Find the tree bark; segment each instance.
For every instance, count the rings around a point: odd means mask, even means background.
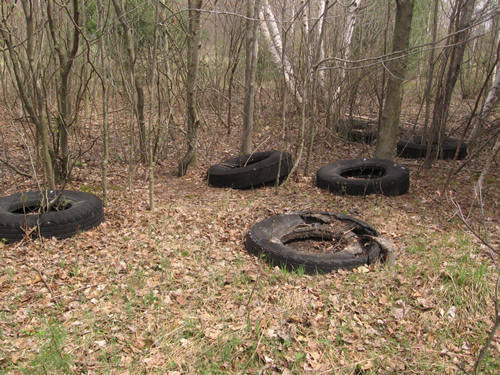
[[[154,172],[155,163],[154,162],[154,152],[153,139],[154,133],[153,104],[154,90],[156,75],[156,71],[158,51],[158,30],[160,13],[159,10],[159,0],[155,0],[154,27],[154,33],[152,51],[152,56],[150,64],[151,66],[149,90],[150,101],[149,110],[149,123],[147,140],[148,138],[148,168],[149,190],[149,208],[152,212],[155,209],[154,188],[155,177]]]
[[[433,81],[435,64],[435,48],[434,48],[437,38],[438,16],[439,4],[439,0],[433,0],[432,26],[431,33],[431,39],[432,47],[430,51],[429,58],[429,66],[427,74],[425,93],[425,108],[424,123],[423,130],[422,139],[426,139],[430,117],[430,113],[431,103],[430,105],[431,97],[432,85]]]
[[[335,93],[335,101],[340,95],[342,90],[342,86],[344,82],[347,75],[347,65],[346,60],[350,57],[352,45],[352,41],[354,33],[357,17],[359,10],[361,0],[353,0],[347,9],[347,14],[345,23],[344,32],[342,39],[342,47],[340,57],[343,61],[341,64],[341,78],[339,84]]]
[[[187,170],[190,165],[197,166],[197,156],[198,134],[199,120],[197,110],[197,90],[196,86],[199,62],[200,39],[201,23],[201,14],[202,0],[188,0],[189,14],[188,56],[187,57],[188,70],[187,75],[187,101],[186,105],[187,119],[187,132],[186,136],[187,150],[184,156],[180,161],[178,167],[178,176],[181,177],[187,174]]]
[[[391,60],[387,64],[389,75],[386,98],[382,116],[382,120],[379,126],[379,132],[376,153],[376,158],[391,159],[393,156],[400,119],[402,99],[402,86],[404,82],[407,65],[407,50],[409,46],[409,41],[411,28],[411,24],[413,16],[414,0],[396,0],[396,11],[393,41],[393,52]]]
[[[499,67],[498,63],[500,59],[500,36],[497,39],[497,45],[496,58],[494,64],[495,71],[494,72],[493,82],[488,93],[486,100],[483,106],[480,114],[477,119],[472,132],[471,137],[471,146],[477,144],[482,133],[485,124],[490,113],[498,99],[500,91],[500,74]]]
[[[44,176],[44,184],[47,189],[52,190],[56,189],[54,166],[51,154],[49,139],[48,126],[45,119],[46,98],[41,86],[41,74],[36,61],[34,53],[35,10],[38,5],[34,2],[25,0],[22,3],[24,17],[26,24],[26,49],[25,51],[27,63],[23,64],[20,53],[16,49],[9,27],[7,23],[8,17],[2,14],[0,33],[5,44],[9,59],[12,65],[16,83],[16,86],[24,107],[35,126],[39,139],[36,146],[40,148],[40,157],[42,161]],[[31,82],[31,92],[28,91],[25,85],[26,81]]]
[[[292,65],[287,56],[284,52],[282,39],[277,26],[276,18],[269,5],[268,0],[263,0],[260,13],[262,33],[268,45],[273,61],[278,68],[283,71],[284,79],[287,86],[298,104],[302,103],[302,97],[297,88],[296,82],[294,81],[295,73]]]
[[[252,141],[254,120],[256,72],[257,68],[258,44],[258,37],[257,32],[259,23],[258,18],[260,4],[260,0],[247,0],[246,42],[245,89],[245,97],[243,119],[243,132],[240,152],[244,155],[252,153]]]
[[[72,32],[71,44],[68,51],[64,51],[61,42],[61,38],[57,36],[57,29],[61,25],[56,25],[54,19],[54,14],[51,0],[47,2],[47,11],[48,23],[51,37],[59,62],[60,67],[59,72],[60,83],[57,89],[58,101],[58,114],[57,118],[58,126],[58,134],[61,149],[60,160],[61,164],[58,171],[59,177],[63,180],[67,180],[71,168],[70,164],[71,162],[69,148],[69,137],[70,129],[73,124],[74,120],[72,111],[71,90],[70,84],[71,72],[75,58],[79,48],[80,28],[80,14],[78,0],[72,0]]]
[[[146,133],[144,103],[144,84],[143,79],[140,78],[135,68],[136,62],[136,52],[134,43],[134,35],[127,21],[124,6],[123,0],[113,0],[113,4],[119,21],[124,31],[124,36],[127,52],[128,66],[135,89],[135,94],[132,105],[134,106],[136,114],[138,128],[139,130],[139,142],[142,159],[146,160],[147,151],[146,142]]]
[[[439,144],[444,138],[446,131],[446,124],[448,117],[452,94],[459,76],[460,72],[466,45],[468,40],[469,29],[475,4],[475,0],[457,0],[456,5],[456,16],[454,20],[455,25],[454,29],[455,31],[454,37],[450,39],[452,45],[448,47],[450,52],[449,53],[448,67],[445,81],[439,86],[434,107],[433,117],[429,136],[426,140],[428,147],[424,167],[429,168],[439,152],[439,148],[433,148],[437,151],[432,152],[432,145],[437,140]]]

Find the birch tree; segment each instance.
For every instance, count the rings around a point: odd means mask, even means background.
[[[477,142],[481,135],[485,124],[494,106],[498,100],[499,95],[500,91],[500,74],[499,70],[500,50],[500,36],[497,36],[497,47],[495,63],[495,70],[492,84],[489,90],[487,97],[483,106],[481,112],[476,121],[471,136],[472,142],[477,143]]]
[[[340,55],[341,63],[341,77],[339,85],[336,91],[336,96],[340,95],[341,91],[342,84],[345,80],[347,75],[347,61],[350,57],[354,32],[358,13],[360,8],[361,0],[353,0],[347,7],[346,13],[347,12],[344,30],[342,40],[341,51]]]
[[[277,26],[277,20],[269,4],[268,0],[260,0],[262,1],[260,17],[262,20],[261,27],[263,36],[266,42],[272,57],[273,61],[276,65],[282,71],[285,83],[294,97],[298,104],[302,103],[302,97],[298,89],[295,79],[296,74],[290,61],[283,48],[283,44],[281,35]]]

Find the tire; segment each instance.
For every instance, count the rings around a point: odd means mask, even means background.
[[[415,136],[408,139],[402,139],[397,142],[397,155],[403,158],[416,159],[425,158],[427,154],[427,145],[422,143],[422,136]],[[439,151],[438,158],[444,160],[454,158],[460,142],[458,139],[446,137],[443,141],[440,147],[436,144],[432,145],[431,151],[433,152]],[[463,143],[459,150],[457,159],[459,160],[464,159],[467,155],[467,144]]]
[[[359,123],[361,124],[356,124],[351,127],[348,133],[348,139],[353,142],[364,143],[368,144],[374,141],[377,137],[377,131],[374,130],[372,126],[367,123]]]
[[[349,270],[367,264],[372,264],[382,256],[381,248],[377,242],[373,240],[368,236],[378,236],[377,231],[367,223],[353,217],[339,213],[306,211],[274,216],[263,220],[255,224],[247,234],[245,246],[248,252],[264,259],[273,266],[294,270],[303,268],[304,272],[310,274],[330,272],[336,270],[345,269]],[[322,241],[334,245],[336,240],[339,247],[338,251],[313,252],[314,246],[308,246],[305,251],[297,250],[296,245],[300,240],[307,241]]]
[[[11,243],[21,240],[25,237],[25,229],[33,230],[30,235],[34,239],[38,236],[61,239],[70,237],[81,231],[85,231],[97,226],[104,220],[104,212],[102,202],[100,198],[90,193],[65,190],[58,201],[61,209],[44,213],[37,213],[44,198],[41,192],[33,192],[19,193],[9,196],[0,198],[0,240]],[[48,198],[51,200],[57,197],[60,191],[47,191]]]
[[[216,164],[210,167],[208,173],[208,181],[210,185],[216,187],[240,189],[248,189],[262,186],[275,184],[277,179],[280,184],[290,172],[292,167],[292,159],[290,153],[279,151],[269,151],[267,152],[259,152],[227,160],[221,163]]]
[[[372,194],[382,194],[388,196],[395,196],[404,194],[408,191],[410,182],[409,177],[409,171],[405,166],[389,160],[379,159],[351,159],[330,164],[319,169],[316,175],[316,186],[320,188],[326,189],[335,194],[342,194],[362,196]]]

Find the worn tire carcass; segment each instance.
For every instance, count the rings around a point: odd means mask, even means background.
[[[409,172],[408,168],[393,161],[382,159],[352,159],[341,161],[324,166],[317,171],[316,178],[316,186],[320,188],[326,189],[333,193],[362,196],[372,194],[382,194],[388,196],[394,196],[401,195],[407,192],[409,188]]]
[[[416,159],[425,158],[427,154],[427,145],[422,142],[422,136],[414,136],[408,139],[402,139],[397,142],[397,155],[400,157],[410,159]],[[431,152],[438,152],[438,159],[453,159],[459,146],[460,142],[458,139],[448,137],[443,140],[440,146],[438,143],[433,144],[431,148]],[[457,157],[458,160],[464,159],[467,155],[467,144],[462,142]]]
[[[279,184],[287,177],[291,170],[292,166],[292,157],[288,152],[280,151],[268,151],[266,152],[258,152],[248,155],[226,160],[210,167],[208,173],[208,182],[211,186],[238,189],[249,189],[274,184],[278,181]]]
[[[33,238],[38,236],[47,237],[55,237],[59,239],[70,237],[81,231],[88,230],[100,224],[104,219],[103,205],[100,198],[92,194],[84,192],[64,190],[51,211],[40,214],[40,206],[45,205],[46,199],[53,200],[61,193],[58,189],[54,191],[47,191],[45,195],[39,191],[19,193],[5,197],[0,198],[0,240],[9,243],[21,240],[28,234]]]
[[[314,211],[306,211],[280,215],[267,218],[253,225],[246,237],[246,248],[248,252],[264,259],[272,265],[292,270],[303,268],[307,274],[322,273],[343,269],[351,269],[376,262],[382,255],[380,245],[371,238],[379,235],[372,226],[365,222],[350,216],[338,213]],[[327,248],[320,251],[314,246],[315,242],[326,244]]]

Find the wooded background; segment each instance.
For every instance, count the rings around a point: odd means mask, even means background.
[[[250,153],[256,146],[252,136],[255,127],[270,126],[280,131],[282,143],[271,147],[290,150],[307,175],[314,142],[343,134],[340,120],[360,118],[378,126],[377,157],[388,158],[395,156],[395,143],[400,135],[421,135],[428,145],[450,135],[469,143],[469,156],[481,147],[489,150],[488,167],[500,147],[498,114],[499,4],[492,0],[396,0],[310,1],[288,0],[208,1],[124,0],[102,1],[61,0],[57,1],[2,1],[0,26],[2,103],[8,114],[6,119],[21,135],[32,166],[30,171],[9,156],[9,145],[4,142],[3,163],[20,173],[37,179],[42,186],[52,189],[68,180],[75,164],[92,157],[102,162],[103,196],[106,202],[108,165],[115,162],[149,165],[150,200],[153,209],[155,163],[169,156],[179,159],[178,176],[186,175],[189,166],[196,165],[200,127],[205,133],[223,127],[227,133],[241,132],[241,148],[232,152]],[[173,152],[171,145],[184,144],[182,154]],[[426,166],[431,167],[434,156],[429,154]]]

